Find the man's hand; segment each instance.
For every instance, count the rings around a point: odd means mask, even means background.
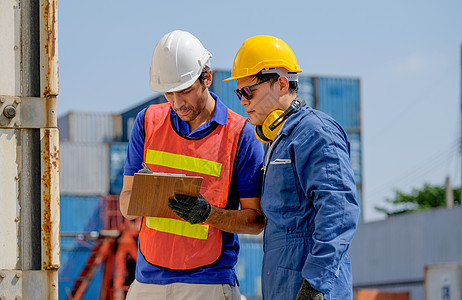
[[[301,287],[297,295],[296,300],[324,300],[324,296],[323,293],[319,292],[319,291],[311,287],[311,286],[305,278],[303,278],[303,282]]]
[[[168,206],[176,215],[192,224],[202,223],[209,217],[211,210],[211,206],[200,193],[198,197],[194,197],[181,194],[176,194],[174,199],[169,199],[169,203]]]

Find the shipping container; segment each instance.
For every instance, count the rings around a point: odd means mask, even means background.
[[[313,108],[315,108],[314,104],[313,87],[313,81],[312,77],[307,76],[299,75],[298,83],[298,87],[299,89],[297,94],[302,98],[305,100],[306,104],[307,105]]]
[[[261,280],[263,253],[263,245],[261,240],[255,239],[247,239],[239,234],[240,244],[240,250],[237,263],[235,267],[237,278],[239,282],[239,289],[241,294],[245,296],[248,300],[253,299],[262,299]]]
[[[61,216],[60,227],[60,231],[66,233],[77,233],[88,232],[92,230],[98,230],[102,225],[99,217],[97,214],[99,208],[100,198],[99,196],[76,196],[60,195],[60,212]]]
[[[233,80],[225,82],[223,80],[230,77],[231,73],[230,71],[214,70],[212,84],[209,89],[213,93],[217,94],[221,101],[229,108],[233,111],[246,118],[248,118],[248,114],[246,112],[244,107],[240,103],[240,101],[234,91],[237,87],[237,80]]]
[[[443,300],[462,299],[462,262],[438,265],[428,265],[425,269],[425,300]]]
[[[326,113],[331,116],[336,120],[349,132],[354,131],[360,132],[360,88],[358,79],[340,78],[314,77],[314,99],[315,108]]]
[[[80,142],[105,142],[120,141],[122,134],[122,120],[120,115],[107,113],[83,112],[70,112],[65,115],[58,118],[58,127],[61,141]]]
[[[59,299],[68,299],[76,280],[80,277],[80,273],[85,265],[96,242],[84,238],[85,234],[92,232],[97,232],[103,225],[100,215],[101,215],[100,197],[90,197],[68,196],[61,195],[60,199],[61,229],[61,266],[58,273],[59,279]],[[101,285],[103,266],[101,266],[94,275],[82,299],[98,299],[98,297]]]
[[[361,165],[362,158],[361,135],[358,133],[347,133],[350,141],[350,152],[351,164],[354,172],[355,180],[356,184],[362,184],[362,163]]]
[[[152,98],[127,110],[126,110],[121,113],[122,125],[122,135],[121,142],[128,142],[136,117],[141,110],[153,104],[158,104],[167,102],[166,98],[162,95],[157,95]]]
[[[128,143],[126,142],[120,142],[116,143],[112,143],[109,150],[110,152],[109,157],[110,155],[110,194],[120,194],[123,184],[123,178],[124,166],[127,155]]]
[[[110,181],[109,164],[109,148],[107,143],[86,143],[66,142],[60,141],[60,193],[63,195],[82,195],[86,196],[108,194]]]
[[[58,273],[59,279],[58,283],[59,299],[72,299],[69,297],[76,281],[80,277],[80,273],[86,264],[91,252],[91,249],[96,245],[94,241],[77,240],[72,238],[61,238],[61,266]],[[93,276],[81,300],[89,300],[98,299],[101,287],[104,266],[101,265]]]

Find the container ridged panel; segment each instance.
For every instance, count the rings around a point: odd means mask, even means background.
[[[261,286],[261,277],[263,254],[263,247],[261,242],[248,240],[246,241],[240,241],[240,250],[237,264],[235,268],[236,270],[236,275],[240,285],[239,287],[241,294],[245,295],[248,300],[253,299],[261,299],[262,295]]]
[[[110,146],[110,194],[120,194],[123,184],[123,178],[124,166],[127,155],[128,143],[118,142],[120,143],[112,143]]]
[[[81,234],[99,230],[103,226],[100,214],[100,197],[60,196],[61,234]],[[74,283],[79,277],[80,273],[85,265],[92,249],[95,245],[94,241],[83,240],[77,237],[61,237],[61,266],[58,273],[59,279],[59,299],[68,299],[67,296],[72,290]],[[97,299],[100,291],[104,266],[100,266],[94,275],[82,299]]]
[[[362,158],[361,160],[362,155],[361,148],[361,135],[357,133],[348,133],[348,137],[350,141],[350,150],[351,164],[354,172],[355,180],[356,184],[362,184],[362,163],[361,165]]]
[[[83,195],[87,196],[108,194],[110,181],[109,170],[109,153],[108,144],[104,143],[86,143],[60,142],[60,193],[66,195]]]
[[[60,195],[60,211],[61,217],[60,228],[61,232],[73,233],[85,231],[88,228],[95,229],[99,229],[101,225],[100,223],[93,224],[94,222],[98,222],[100,216],[94,215],[97,211],[100,199],[100,196],[72,196]],[[92,218],[94,217],[98,217],[97,219]]]
[[[60,300],[65,300],[69,299],[68,296],[71,292],[75,282],[79,277],[80,273],[87,261],[91,252],[90,248],[94,246],[94,242],[88,241],[76,241],[75,239],[65,238],[61,238],[61,266],[58,272],[58,291]],[[102,264],[97,270],[89,284],[81,300],[91,300],[98,299],[102,283],[104,266]]]
[[[307,105],[313,108],[314,108],[313,87],[313,81],[311,77],[307,76],[299,76],[298,85],[298,96],[299,96],[305,100],[306,104]]]
[[[337,78],[317,78],[315,90],[318,102],[317,104],[317,108],[333,117],[336,120],[348,131],[359,131],[360,125],[360,111],[359,88],[359,80],[355,79]]]
[[[122,119],[122,135],[121,142],[128,142],[134,122],[139,112],[150,105],[164,103],[166,102],[166,98],[162,95],[157,95],[149,100],[127,110],[121,113]]]
[[[231,71],[213,71],[213,79],[212,84],[209,90],[214,93],[217,94],[220,99],[228,108],[246,118],[248,118],[248,114],[246,113],[245,109],[241,104],[234,91],[237,87],[237,80],[233,80],[225,82],[221,81],[231,76]]]
[[[59,118],[58,119],[58,128],[60,132],[61,141],[82,142],[107,142],[120,140],[122,133],[122,125],[121,116],[108,113],[71,112]]]

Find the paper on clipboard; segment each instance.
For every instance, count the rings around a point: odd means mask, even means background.
[[[140,216],[174,218],[179,219],[168,207],[168,203],[169,199],[174,197],[175,194],[183,194],[198,197],[203,178],[196,176],[187,176],[179,174],[154,173],[150,174],[139,173],[135,173],[132,189],[127,212],[129,215]]]

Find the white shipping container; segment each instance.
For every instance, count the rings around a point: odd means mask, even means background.
[[[458,300],[462,299],[462,263],[451,263],[453,264],[431,265],[425,267],[425,294],[427,300]]]
[[[69,113],[58,118],[58,127],[60,134],[60,140],[74,142],[111,142],[120,140],[122,135],[122,120],[121,115],[108,113],[69,112]]]
[[[104,195],[109,193],[110,180],[109,163],[109,145],[105,143],[79,143],[60,141],[60,194],[65,195],[77,195],[81,196]]]

